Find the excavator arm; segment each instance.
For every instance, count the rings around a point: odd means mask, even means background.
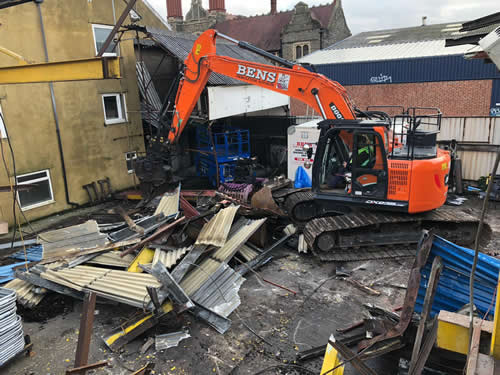
[[[283,59],[244,42],[240,42],[211,29],[204,32],[195,42],[191,51],[186,59],[183,77],[180,82],[175,101],[173,119],[168,136],[168,143],[173,144],[179,139],[198,100],[212,72],[218,73],[246,83],[262,87],[297,99],[310,106],[325,119],[355,119],[354,109],[343,87],[338,83],[330,80],[321,74],[310,72],[305,68]],[[264,56],[286,66],[282,67],[246,61],[223,56],[216,55],[216,40],[217,36],[237,44],[241,47]]]

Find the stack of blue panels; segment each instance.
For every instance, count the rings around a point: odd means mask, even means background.
[[[431,312],[431,316],[437,315],[441,309],[454,312],[469,303],[469,280],[475,251],[454,244],[440,237],[435,236],[427,262],[421,273],[421,280],[415,310],[418,314],[422,311],[423,303],[429,279],[432,262],[436,256],[441,256],[443,263],[443,270],[440,277]],[[474,293],[474,304],[482,317],[490,309],[488,315],[491,320],[495,309],[494,293],[497,285],[500,268],[500,260],[487,255],[480,253],[475,274]]]
[[[26,257],[28,261],[41,261],[42,259],[43,253],[43,249],[42,245],[36,245],[38,246],[33,246],[26,249]],[[22,250],[15,253],[10,256],[12,258],[21,260],[25,260],[25,255],[24,250]]]

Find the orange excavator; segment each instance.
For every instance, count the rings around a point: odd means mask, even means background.
[[[185,67],[178,86],[171,124],[162,128],[157,136],[152,138],[153,150],[166,150],[178,141],[201,94],[212,71],[246,83],[262,87],[297,99],[313,108],[324,119],[318,123],[320,134],[317,144],[308,144],[307,154],[311,160],[313,147],[316,151],[312,168],[312,191],[293,192],[287,197],[284,206],[293,221],[301,225],[307,244],[320,259],[343,261],[407,255],[413,248],[404,247],[418,241],[421,229],[432,228],[448,239],[464,245],[473,242],[477,219],[458,210],[449,210],[443,207],[447,197],[449,176],[452,159],[450,152],[437,147],[436,138],[440,128],[441,114],[437,108],[409,108],[391,117],[379,108],[368,108],[365,112],[356,108],[341,85],[296,63],[281,58],[242,41],[238,41],[215,30],[207,30],[199,36],[184,63]],[[216,55],[216,38],[223,39],[269,59],[277,65],[269,65]],[[163,181],[168,171],[162,164],[169,152],[164,152],[163,160],[139,162],[139,179],[149,173],[149,179],[163,167],[159,180]]]

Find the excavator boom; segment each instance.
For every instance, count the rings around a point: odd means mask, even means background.
[[[311,107],[325,119],[355,119],[354,110],[344,88],[338,83],[330,80],[320,74],[311,72],[299,65],[294,64],[245,43],[237,41],[214,30],[207,30],[196,40],[191,51],[185,61],[184,75],[180,82],[175,101],[174,115],[168,138],[169,143],[176,143],[187,123],[193,109],[207,83],[211,73],[216,72],[243,82],[258,86],[298,99]],[[218,36],[276,61],[287,66],[283,67],[252,62],[216,55],[216,40]]]

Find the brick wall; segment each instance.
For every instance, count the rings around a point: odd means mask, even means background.
[[[369,105],[400,105],[406,108],[411,106],[428,107],[436,107],[440,108],[444,116],[458,116],[462,117],[477,116],[489,116],[492,87],[492,80],[471,80],[469,81],[458,81],[436,82],[393,84],[363,85],[345,86],[348,94],[358,108],[365,109]],[[292,98],[291,105],[291,115],[305,115],[307,106]]]

